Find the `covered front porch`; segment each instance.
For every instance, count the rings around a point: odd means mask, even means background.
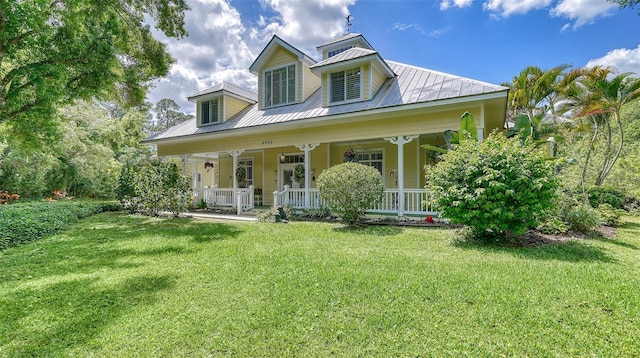
[[[194,206],[205,204],[207,208],[231,208],[239,214],[261,206],[277,206],[288,205],[295,209],[317,209],[329,207],[331,203],[323,201],[316,186],[316,180],[323,170],[349,159],[378,169],[383,179],[385,190],[381,200],[367,211],[372,214],[396,215],[402,217],[409,215],[435,215],[424,187],[424,165],[434,161],[425,150],[419,147],[423,144],[442,144],[443,139],[437,134],[423,134],[377,138],[350,142],[314,143],[289,146],[248,150],[239,149],[221,152],[196,153],[179,157],[182,161],[185,173],[191,177],[194,194]]]

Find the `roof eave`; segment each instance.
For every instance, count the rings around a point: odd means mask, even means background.
[[[170,138],[150,139],[148,138],[141,141],[145,144],[157,144],[162,143],[166,144],[183,142],[192,140],[195,137],[200,137],[209,136],[214,138],[228,135],[231,133],[234,135],[243,135],[258,134],[265,130],[267,127],[271,130],[280,130],[282,127],[293,126],[303,121],[306,123],[310,123],[333,120],[361,116],[366,117],[374,114],[385,113],[400,111],[408,111],[423,108],[452,105],[469,102],[497,99],[504,97],[506,102],[507,90],[506,90],[438,100],[396,105],[386,107],[343,113],[335,115],[325,115],[317,117],[298,119],[284,122],[274,123],[238,128],[232,128],[220,131],[191,134]]]

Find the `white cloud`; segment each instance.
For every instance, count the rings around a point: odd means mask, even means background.
[[[148,100],[154,104],[163,98],[170,98],[180,105],[183,112],[193,112],[195,106],[186,100],[187,96],[224,81],[230,82],[249,89],[257,90],[257,78],[249,72],[248,68],[273,34],[277,34],[294,46],[312,56],[317,56],[315,46],[344,34],[348,6],[353,5],[356,0],[291,1],[273,0],[260,0],[263,8],[263,14],[259,15],[254,23],[244,23],[240,13],[229,0],[190,0],[189,5],[192,9],[185,15],[185,24],[190,36],[179,40],[167,38],[160,32],[154,31],[156,37],[167,44],[167,48],[176,60],[167,77],[156,82],[148,94]]]
[[[633,49],[620,48],[609,51],[606,55],[600,58],[589,60],[585,67],[591,67],[600,65],[606,67],[611,66],[617,69],[618,73],[632,72],[635,73],[632,77],[640,77],[640,43],[637,48]]]
[[[605,0],[561,0],[555,7],[550,10],[550,14],[553,16],[566,18],[576,21],[572,27],[575,29],[583,25],[593,22],[596,18],[610,15],[612,9],[616,8],[618,6]],[[569,27],[565,25],[563,31]]]
[[[472,0],[442,0],[440,4],[440,9],[442,10],[446,10],[450,8],[451,7],[457,7],[461,8],[468,7],[472,4]]]
[[[497,15],[503,17],[507,17],[513,14],[524,14],[532,10],[542,9],[548,7],[551,3],[552,0],[488,0],[483,5],[483,9],[492,12]]]

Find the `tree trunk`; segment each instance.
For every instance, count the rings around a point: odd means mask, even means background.
[[[594,124],[594,130],[593,135],[590,141],[588,151],[586,155],[581,176],[581,182],[584,200],[584,205],[589,205],[589,198],[588,193],[586,187],[586,174],[591,154],[593,150],[594,143],[597,137],[599,130],[597,120],[592,117]]]

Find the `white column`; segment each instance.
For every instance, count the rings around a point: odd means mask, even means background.
[[[186,176],[188,173],[188,157],[187,155],[183,155],[182,159],[183,161],[183,174]]]
[[[235,206],[237,207],[237,196],[238,182],[236,174],[238,167],[238,157],[245,151],[243,150],[233,150],[227,152],[229,155],[233,157],[233,189],[234,197],[233,201]]]
[[[311,205],[310,187],[311,185],[311,150],[315,149],[319,144],[304,144],[302,145],[296,145],[297,148],[304,151],[305,155],[304,165],[305,169],[305,207],[310,209]]]
[[[483,142],[484,138],[485,117],[485,111],[484,104],[482,104],[480,110],[480,126],[477,130],[478,140],[479,142]]]
[[[193,168],[192,187],[193,189],[197,189],[197,165],[198,163],[196,159],[194,157],[192,161]]]
[[[398,182],[398,217],[404,217],[404,168],[403,164],[404,158],[403,148],[404,144],[410,143],[414,139],[420,137],[417,135],[411,135],[407,136],[389,137],[383,138],[387,141],[398,146],[398,174],[397,178]]]

